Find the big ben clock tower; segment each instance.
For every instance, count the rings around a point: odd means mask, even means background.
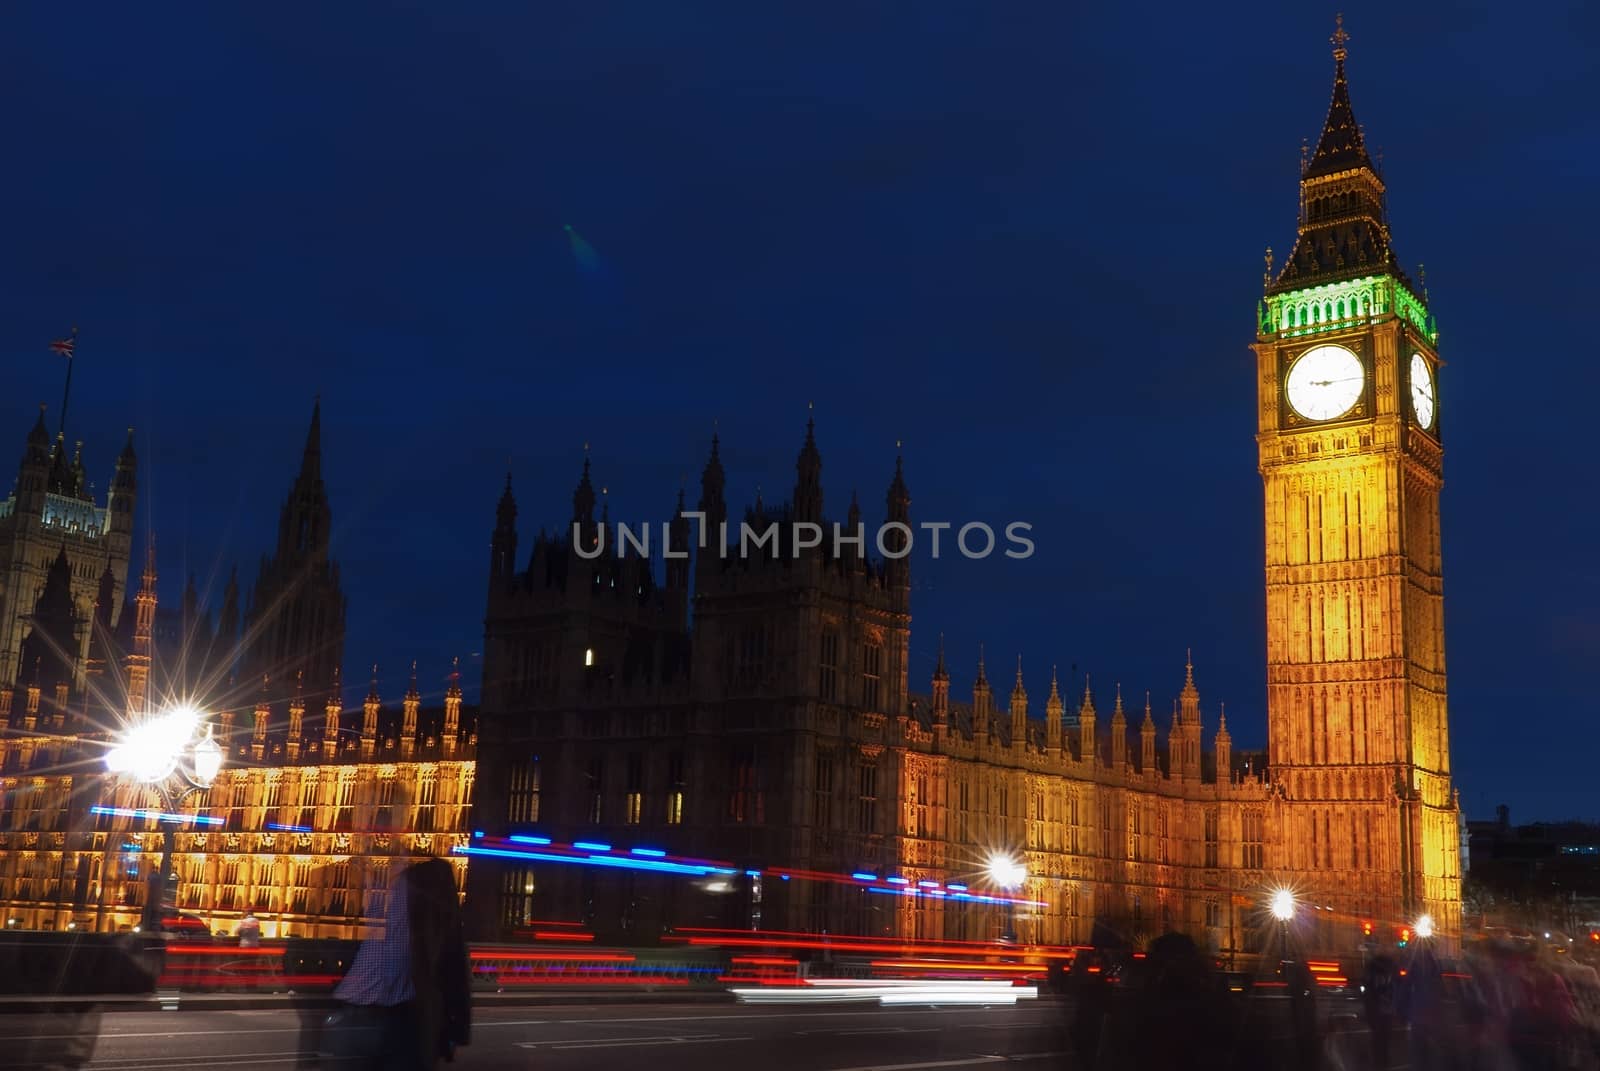
[[[1369,922],[1381,937],[1388,928],[1414,927],[1425,916],[1447,940],[1460,933],[1459,813],[1450,778],[1439,510],[1446,406],[1441,404],[1438,336],[1425,295],[1402,271],[1391,245],[1383,181],[1369,157],[1352,111],[1345,74],[1347,36],[1341,26],[1333,38],[1336,73],[1324,131],[1302,170],[1298,237],[1280,272],[1269,277],[1258,325],[1259,463],[1264,483],[1269,745],[1272,776],[1282,798],[1279,867],[1307,901],[1326,909],[1314,941],[1328,950],[1353,948]]]

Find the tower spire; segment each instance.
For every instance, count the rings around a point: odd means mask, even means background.
[[[1305,177],[1312,178],[1372,165],[1365,148],[1362,131],[1354,116],[1350,100],[1345,69],[1349,34],[1343,29],[1342,14],[1336,20],[1336,30],[1330,38],[1335,62],[1335,76],[1329,110],[1315,150],[1310,157]]]
[[[303,479],[320,480],[320,393],[315,398],[313,412],[304,448],[301,473]]]

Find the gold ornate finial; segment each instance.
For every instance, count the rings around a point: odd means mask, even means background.
[[[1333,55],[1337,62],[1342,63],[1347,55],[1346,43],[1349,39],[1349,34],[1344,30],[1342,12],[1336,14],[1336,31],[1330,36],[1330,41],[1333,45]]]
[[[1269,245],[1265,248],[1264,261],[1265,269],[1263,277],[1264,285],[1270,286],[1274,262],[1274,255],[1272,247]]]

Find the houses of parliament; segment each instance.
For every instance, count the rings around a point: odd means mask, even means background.
[[[682,925],[1059,944],[1187,931],[1220,955],[1259,951],[1264,904],[1274,889],[1293,889],[1306,945],[1337,954],[1428,915],[1441,937],[1460,933],[1460,811],[1450,776],[1439,518],[1442,465],[1439,338],[1425,292],[1404,274],[1393,248],[1384,189],[1350,105],[1343,31],[1335,36],[1333,93],[1321,136],[1302,164],[1297,241],[1279,268],[1270,261],[1255,319],[1256,442],[1263,490],[1267,630],[1265,752],[1234,751],[1224,713],[1201,703],[1204,664],[1175,652],[1171,679],[1145,693],[965,655],[976,676],[968,697],[953,696],[946,651],[925,688],[909,679],[913,558],[870,554],[866,544],[766,542],[754,553],[716,554],[697,533],[831,524],[816,428],[806,425],[789,500],[737,505],[713,436],[694,505],[662,496],[667,544],[652,555],[616,541],[586,460],[561,528],[523,543],[509,475],[490,529],[481,704],[474,717],[453,680],[440,709],[423,709],[415,684],[396,712],[373,690],[359,712],[341,707],[344,608],[321,481],[319,416],[246,607],[231,581],[214,627],[194,595],[169,613],[155,606],[153,554],[130,600],[128,572],[137,468],[130,439],[103,509],[86,496],[80,468],[40,422],[27,442],[16,495],[4,507],[6,730],[0,742],[0,908],[26,926],[117,928],[136,922],[158,838],[152,819],[89,813],[88,800],[134,810],[149,803],[99,773],[105,733],[166,667],[181,687],[232,679],[214,718],[229,759],[217,784],[185,805],[224,822],[177,835],[177,905],[226,930],[249,907],[271,932],[344,937],[371,931],[393,866],[414,853],[453,858],[478,938],[503,938],[539,921],[582,922],[602,941],[649,942]],[[552,853],[475,850],[482,844],[562,844],[719,863],[703,880],[659,869],[579,865]],[[896,458],[874,524],[912,525],[911,479]],[[1010,894],[1011,906],[945,895],[954,889]],[[854,533],[867,519],[853,498],[840,524]],[[188,660],[162,653],[166,634],[184,637]],[[998,889],[992,860],[1015,864]]]
[[[237,574],[229,577],[216,618],[204,610],[191,576],[180,607],[158,606],[156,539],[149,535],[136,591],[127,582],[138,472],[132,432],[118,458],[107,504],[97,505],[85,477],[80,450],[68,464],[62,436],[52,444],[42,414],[27,440],[14,496],[5,503],[0,542],[6,612],[0,700],[0,909],[9,928],[121,931],[140,925],[148,905],[199,918],[208,928],[231,933],[247,911],[256,913],[267,936],[356,937],[380,926],[391,874],[413,856],[448,853],[462,842],[472,795],[475,731],[455,671],[440,704],[424,704],[413,665],[410,687],[399,704],[384,704],[374,678],[361,707],[345,710],[340,680],[345,611],[338,564],[330,555],[331,511],[323,482],[320,402],[314,409],[298,472],[282,505],[275,554],[263,558],[248,602],[242,609]],[[152,879],[160,873],[162,800],[147,787],[106,775],[104,757],[121,726],[177,701],[204,706],[226,760],[216,781],[182,803],[165,896]]]
[[[1449,772],[1439,532],[1441,462],[1437,335],[1424,293],[1403,273],[1392,247],[1383,183],[1351,109],[1341,29],[1325,128],[1302,168],[1297,242],[1274,276],[1270,260],[1256,319],[1257,446],[1264,489],[1267,613],[1267,754],[1236,753],[1224,717],[1201,704],[1202,669],[1175,657],[1159,715],[1147,692],[1131,702],[1113,686],[996,667],[974,651],[975,684],[964,702],[952,695],[945,651],[924,690],[910,681],[911,558],[869,559],[859,545],[803,547],[780,538],[754,553],[721,554],[693,534],[679,493],[659,584],[650,560],[607,536],[586,461],[567,524],[519,558],[518,511],[509,479],[492,528],[485,635],[477,829],[489,836],[646,847],[724,863],[732,875],[694,882],[648,874],[619,878],[587,867],[491,853],[472,859],[468,896],[483,935],[508,933],[532,918],[579,919],[611,933],[651,934],[675,924],[958,939],[1015,937],[1054,945],[1185,930],[1217,952],[1257,948],[1268,896],[1286,886],[1302,903],[1296,924],[1312,947],[1344,952],[1428,916],[1441,936],[1459,933],[1460,815]],[[807,425],[790,500],[738,508],[725,486],[721,443],[713,436],[695,507],[701,532],[827,524],[820,443]],[[999,855],[1020,884],[1016,914],[947,894],[992,887],[989,862]],[[911,486],[897,458],[875,522],[911,524]],[[843,529],[857,530],[863,507],[851,500]]]

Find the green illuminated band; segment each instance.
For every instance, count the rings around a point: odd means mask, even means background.
[[[1268,297],[1261,326],[1264,333],[1278,333],[1288,338],[1342,329],[1383,316],[1397,314],[1411,322],[1431,340],[1437,342],[1437,326],[1423,303],[1390,275],[1377,275],[1305,288]]]

